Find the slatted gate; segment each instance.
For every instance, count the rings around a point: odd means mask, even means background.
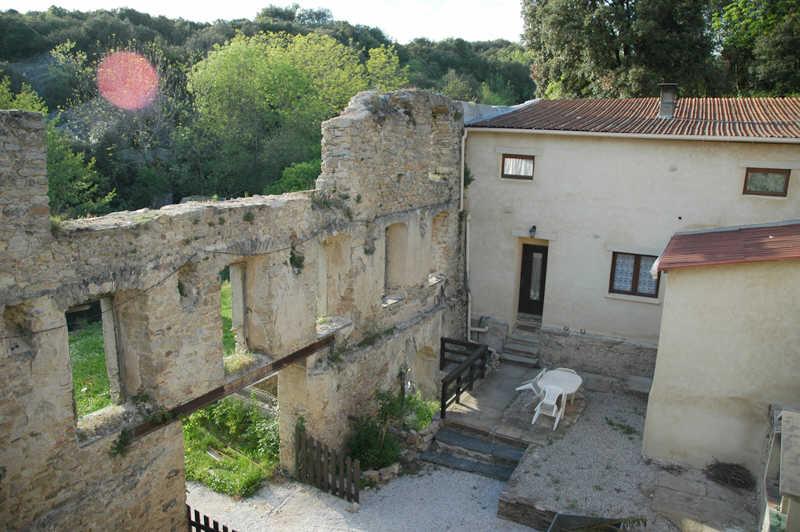
[[[331,449],[308,435],[302,426],[298,425],[296,433],[296,478],[300,481],[314,486],[322,490],[352,502],[359,503],[360,464],[358,460],[354,460],[340,452]]]

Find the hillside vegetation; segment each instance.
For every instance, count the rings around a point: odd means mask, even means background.
[[[330,11],[270,6],[251,19],[199,23],[153,16],[130,9],[82,12],[53,7],[44,12],[19,13],[11,10],[0,13],[0,88],[0,107],[18,107],[47,113],[52,125],[50,144],[68,152],[60,160],[83,163],[84,172],[48,166],[50,177],[62,184],[50,194],[53,214],[68,217],[102,214],[114,210],[156,207],[190,196],[229,197],[312,188],[320,163],[320,122],[339,113],[355,93],[368,89],[386,91],[407,87],[429,88],[459,99],[509,105],[533,97],[535,87],[530,78],[527,57],[521,45],[505,41],[471,43],[459,39],[436,42],[420,39],[403,46],[392,42],[378,29],[332,19]],[[159,75],[159,93],[152,105],[134,112],[118,109],[99,97],[95,79],[98,63],[111,52],[120,50],[138,52],[155,66]]]

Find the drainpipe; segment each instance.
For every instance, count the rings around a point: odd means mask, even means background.
[[[464,286],[467,298],[466,319],[466,323],[467,341],[472,341],[471,318],[471,293],[469,285],[469,219],[470,217],[468,213],[464,214],[464,182],[465,176],[466,142],[469,131],[465,128],[462,135],[461,142],[460,189],[460,201],[459,210],[463,217],[464,223],[464,239],[465,253],[464,276]]]

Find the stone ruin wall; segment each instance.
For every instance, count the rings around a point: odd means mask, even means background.
[[[3,340],[0,399],[0,517],[14,529],[45,528],[180,530],[185,527],[183,448],[179,421],[133,441],[123,456],[111,456],[109,451],[123,429],[141,421],[152,408],[173,408],[224,384],[226,377],[223,367],[218,273],[227,265],[235,265],[246,308],[238,317],[249,348],[278,358],[317,340],[319,321],[340,324],[332,353],[323,351],[278,373],[282,465],[292,468],[294,425],[300,415],[311,433],[329,445],[341,446],[351,417],[362,413],[377,389],[397,386],[400,367],[409,368],[422,391],[435,394],[438,375],[438,342],[441,335],[464,337],[463,272],[459,212],[461,109],[446,98],[412,90],[389,94],[361,93],[340,116],[323,123],[323,170],[315,191],[214,202],[197,202],[51,224],[48,211],[43,121],[37,114],[0,111],[0,336]],[[74,408],[65,310],[94,298],[103,298],[105,315],[114,319],[106,339],[115,404],[78,420]],[[386,228],[401,223],[403,242],[390,241],[391,274],[386,271]],[[107,337],[113,337],[117,357],[109,356]]]

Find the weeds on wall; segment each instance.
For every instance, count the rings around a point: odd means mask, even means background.
[[[392,335],[395,331],[395,327],[390,327],[383,330],[377,330],[373,328],[366,330],[363,337],[356,345],[357,348],[367,347],[375,344],[382,338]]]
[[[290,252],[289,262],[295,274],[299,274],[303,270],[304,264],[305,259],[303,254],[297,250],[293,243]]]
[[[398,461],[402,449],[401,444],[393,432],[410,429],[419,431],[428,427],[438,409],[438,403],[424,400],[419,392],[404,396],[400,393],[378,392],[375,397],[379,408],[375,416],[360,416],[353,422],[351,434],[347,442],[347,448],[351,456],[360,460],[363,469],[378,469],[392,464]]]
[[[126,454],[133,439],[133,435],[130,429],[123,429],[113,443],[109,452],[111,456],[122,456]]]
[[[230,396],[183,419],[186,478],[202,483],[217,492],[239,497],[246,497],[258,490],[264,480],[271,477],[279,460],[280,443],[277,416],[269,416],[256,406],[247,404]]]
[[[474,177],[469,167],[465,165],[464,168],[464,174],[463,183],[464,189],[467,189],[474,180]]]

